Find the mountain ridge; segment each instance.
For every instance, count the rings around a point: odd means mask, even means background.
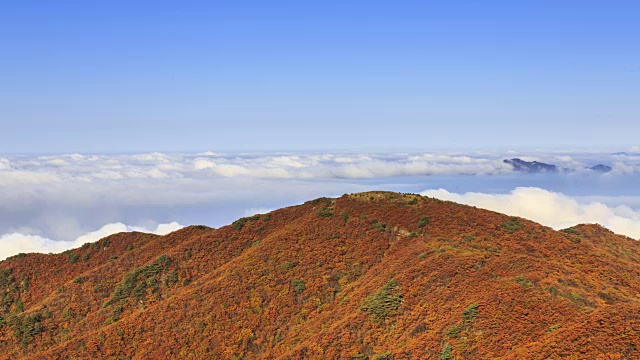
[[[519,158],[504,159],[503,162],[512,166],[514,170],[519,172],[536,173],[543,173],[570,172],[575,170],[567,168],[556,166],[558,165],[551,164],[535,161],[526,161]],[[598,164],[590,167],[586,167],[586,169],[597,172],[602,173],[607,173],[613,170],[610,166],[602,164]]]
[[[412,194],[369,192],[313,200],[299,205],[241,219],[218,229],[195,225],[164,236],[135,233],[117,234],[60,255],[22,255],[0,262],[0,272],[10,270],[3,296],[14,299],[10,306],[1,307],[4,325],[0,326],[0,343],[6,351],[0,358],[54,359],[67,357],[185,358],[264,358],[275,359],[328,358],[440,358],[446,354],[471,359],[496,358],[557,358],[578,355],[593,358],[631,358],[638,355],[637,341],[640,283],[640,258],[637,242],[595,225],[579,225],[560,232],[524,219]],[[24,310],[18,312],[18,298]],[[9,296],[6,289],[15,288]]]

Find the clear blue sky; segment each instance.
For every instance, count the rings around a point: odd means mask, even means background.
[[[640,2],[636,1],[277,1],[119,1],[46,1],[4,1],[0,10],[0,153],[180,151],[215,150],[270,150],[392,148],[607,147],[639,145],[640,121]]]

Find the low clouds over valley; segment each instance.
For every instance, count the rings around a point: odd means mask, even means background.
[[[632,153],[612,155],[604,152],[538,152],[528,153],[500,152],[448,153],[216,153],[172,154],[158,153],[119,155],[4,156],[0,161],[0,258],[23,252],[59,252],[116,232],[138,230],[162,234],[190,224],[203,224],[216,227],[229,223],[239,217],[299,203],[321,196],[339,196],[345,193],[373,190],[387,190],[419,193],[525,217],[556,228],[587,222],[598,222],[614,231],[636,238],[640,237],[638,214],[640,194],[634,185],[640,177],[640,157]],[[543,161],[573,170],[566,174],[518,174],[504,159],[518,157],[528,161]],[[612,167],[611,172],[602,175],[586,168],[602,162]]]

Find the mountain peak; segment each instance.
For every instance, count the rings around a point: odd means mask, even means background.
[[[556,172],[559,170],[556,165],[548,164],[536,161],[529,162],[518,158],[511,159],[505,159],[504,162],[505,163],[512,165],[515,171],[527,172],[531,173],[548,172]]]
[[[514,170],[518,172],[537,173],[546,173],[567,172],[574,171],[571,169],[565,168],[554,165],[536,161],[526,161],[519,158],[504,159],[503,162],[512,166]],[[586,169],[588,169],[596,172],[605,173],[609,172],[613,169],[611,167],[603,164],[599,164]]]
[[[462,358],[535,358],[541,354],[555,359],[576,355],[586,358],[640,356],[634,345],[640,342],[640,334],[625,329],[640,328],[639,277],[628,274],[640,274],[640,254],[638,243],[592,225],[581,225],[558,232],[529,220],[417,195],[375,191],[314,200],[298,205],[240,219],[219,229],[194,225],[164,236],[135,233],[119,234],[62,254],[23,256],[0,262],[0,285],[4,300],[0,307],[0,338],[4,344],[0,359],[65,357],[72,358],[97,357],[295,359],[320,358],[373,358],[385,355],[401,358],[436,358],[445,353]]]
[[[612,169],[610,166],[599,164],[594,166],[589,168],[589,169],[597,172],[606,173],[607,173],[613,170]]]

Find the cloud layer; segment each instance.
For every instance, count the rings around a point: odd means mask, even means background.
[[[120,223],[114,223],[105,225],[99,229],[80,236],[76,239],[71,241],[58,241],[35,235],[27,235],[20,233],[10,233],[0,236],[0,260],[21,253],[27,253],[36,252],[41,253],[60,252],[81,246],[86,243],[93,242],[113,234],[122,232],[137,231],[164,235],[182,228],[183,226],[175,222],[167,224],[160,224],[154,229],[149,230],[143,227],[130,226]]]
[[[559,193],[537,188],[525,187],[515,189],[507,194],[491,194],[471,192],[460,194],[452,193],[444,189],[422,191],[422,195],[461,203],[529,219],[556,229],[562,229],[582,223],[597,223],[619,234],[625,235],[640,240],[640,212],[636,211],[625,205],[609,206],[597,201],[584,201]]]
[[[640,173],[640,157],[631,152],[612,155],[605,153],[542,153],[538,152],[522,153],[513,152],[437,153],[309,153],[299,154],[277,153],[249,153],[227,154],[208,152],[193,154],[167,154],[157,153],[125,155],[85,155],[77,154],[31,157],[17,156],[0,158],[0,186],[30,184],[57,183],[71,180],[78,181],[107,180],[221,177],[246,177],[268,179],[352,179],[426,175],[483,175],[512,173],[513,168],[501,160],[507,158],[518,157],[530,161],[534,160],[552,163],[567,168],[581,171],[600,162],[612,165],[615,173]]]
[[[635,151],[613,155],[608,152],[515,152],[425,153],[219,153],[209,152],[186,154],[153,153],[121,155],[92,155],[74,154],[47,156],[0,156],[0,246],[4,254],[32,251],[61,251],[104,233],[134,229],[148,229],[158,232],[158,224],[201,224],[218,227],[246,215],[300,203],[313,198],[370,190],[386,190],[406,192],[443,188],[452,192],[447,195],[463,194],[458,201],[489,201],[478,195],[470,196],[467,192],[484,193],[498,205],[511,201],[506,213],[518,208],[522,190],[500,197],[494,193],[506,193],[517,187],[538,187],[555,193],[538,194],[538,205],[550,209],[521,214],[543,222],[561,218],[567,226],[574,222],[599,222],[621,233],[634,234],[636,210],[640,208],[640,156]],[[501,160],[514,157],[542,161],[578,170],[572,174],[534,175],[516,173]],[[615,169],[607,174],[599,174],[584,169],[599,163],[610,165]],[[548,219],[534,217],[554,212],[559,206],[571,210]]]

